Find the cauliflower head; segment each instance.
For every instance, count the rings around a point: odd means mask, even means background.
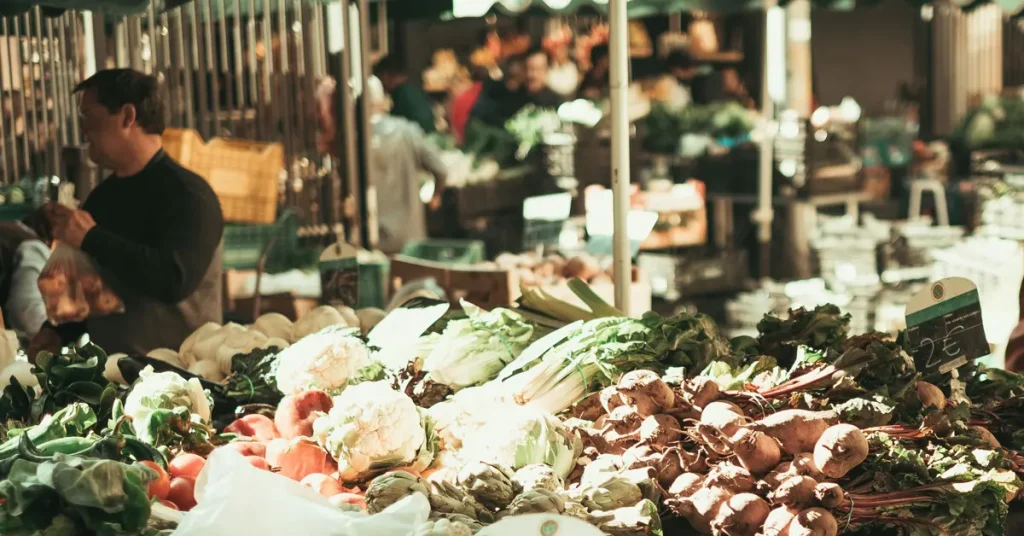
[[[464,438],[459,456],[464,460],[474,460],[506,466],[515,470],[531,464],[545,464],[550,466],[558,477],[565,478],[571,471],[582,448],[579,438],[567,430],[558,418],[538,408],[506,403],[498,419],[490,419],[487,423]]]
[[[206,392],[197,378],[187,379],[173,372],[157,373],[149,366],[140,372],[139,379],[133,386],[125,400],[124,413],[138,423],[144,423],[154,411],[162,409],[172,410],[179,407],[187,408],[193,417],[204,423],[209,423],[211,418],[211,405]],[[136,424],[136,429],[143,441],[147,440],[144,436],[147,427]]]
[[[277,367],[275,375],[278,389],[285,395],[294,395],[310,389],[318,389],[330,392],[336,392],[345,387],[349,380],[355,377],[361,368],[371,364],[369,350],[363,341],[358,338],[358,329],[333,326],[304,338],[278,354]]]
[[[350,387],[333,399],[334,403],[329,413],[320,417],[314,422],[313,437],[336,459],[341,480],[349,481],[356,480],[367,471],[399,466],[410,463],[419,457],[421,449],[428,441],[420,413],[412,399],[403,393],[396,391],[386,382],[367,382]]]

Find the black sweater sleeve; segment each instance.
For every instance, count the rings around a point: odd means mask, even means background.
[[[108,271],[131,290],[167,303],[178,303],[195,292],[205,275],[220,243],[223,230],[223,217],[219,203],[213,193],[186,187],[159,201],[161,218],[159,228],[155,230],[156,241],[152,244],[137,243],[97,224],[86,236],[81,249],[93,257],[100,266]]]

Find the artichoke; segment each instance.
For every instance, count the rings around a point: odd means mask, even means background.
[[[466,465],[459,471],[457,482],[468,494],[484,506],[493,510],[501,510],[508,506],[516,495],[516,487],[511,478],[511,472],[500,466],[482,462],[474,462]]]
[[[541,489],[553,492],[562,490],[564,487],[562,480],[555,474],[553,469],[549,466],[544,464],[532,464],[523,467],[515,472],[512,478],[513,483],[524,491],[528,491]]]
[[[413,536],[472,536],[474,533],[472,529],[463,523],[450,521],[447,519],[430,520],[418,527],[415,531]]]
[[[615,476],[608,479],[602,484],[584,488],[582,494],[582,504],[590,510],[608,511],[635,505],[644,498],[639,486],[622,477]]]
[[[394,471],[379,476],[372,481],[366,491],[365,496],[368,512],[374,514],[382,511],[406,496],[418,492],[429,498],[431,496],[428,482],[410,473],[403,471]]]
[[[528,514],[543,513],[562,514],[565,510],[565,500],[556,492],[539,488],[524,492],[516,497],[508,508],[505,513],[512,516]]]
[[[432,512],[447,514],[460,514],[487,523],[493,522],[494,518],[493,514],[480,504],[474,498],[455,486],[447,482],[431,482],[431,492],[428,496]]]

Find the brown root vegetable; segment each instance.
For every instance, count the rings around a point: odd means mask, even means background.
[[[745,469],[729,463],[721,463],[713,468],[706,477],[705,482],[706,486],[714,486],[723,488],[735,493],[746,493],[753,492],[756,487],[756,482],[752,475]]]
[[[726,437],[732,437],[740,428],[745,422],[742,412],[736,411],[733,404],[725,402],[716,401],[709,404],[703,409],[700,419],[701,423],[712,427],[718,430]]]
[[[640,429],[640,433],[641,441],[654,447],[663,449],[679,441],[681,437],[680,423],[671,415],[663,414],[648,416],[641,424]]]
[[[669,487],[684,471],[683,466],[684,461],[681,450],[677,448],[670,448],[658,454],[657,460],[654,469],[657,473],[657,478],[660,485],[665,488]]]
[[[792,521],[799,513],[799,511],[785,506],[781,506],[773,509],[766,518],[758,536],[786,536],[788,528]]]
[[[649,446],[641,444],[637,444],[627,449],[621,456],[622,464],[623,469],[634,469],[656,465],[655,457],[659,454]]]
[[[668,488],[668,493],[673,496],[679,498],[683,498],[690,497],[703,486],[704,476],[696,473],[684,473],[675,479]]]
[[[797,508],[809,507],[815,499],[815,494],[817,482],[813,479],[807,476],[798,476],[790,477],[784,481],[769,495],[769,499],[776,505],[791,506]]]
[[[764,432],[778,441],[784,451],[794,455],[813,451],[816,444],[821,435],[836,419],[835,415],[829,412],[818,412],[803,410],[784,410],[766,417],[751,424],[749,428]]]
[[[586,397],[575,405],[571,410],[571,414],[576,418],[588,421],[595,421],[606,413],[600,401],[600,393],[595,393]]]
[[[635,411],[629,406],[623,405],[612,410],[604,421],[608,425],[615,431],[623,434],[638,431],[643,421],[644,417]]]
[[[731,439],[732,446],[740,465],[754,475],[762,475],[769,472],[779,464],[781,457],[781,451],[776,441],[762,432],[741,428]]]
[[[705,486],[698,490],[690,497],[675,501],[668,501],[668,505],[678,514],[687,519],[695,530],[702,534],[712,534],[711,523],[715,518],[720,508],[734,493],[717,486]]]
[[[940,388],[930,383],[919,380],[916,384],[916,392],[921,402],[924,407],[931,407],[942,410],[946,405],[946,397]]]
[[[981,426],[970,426],[971,430],[981,439],[988,443],[993,448],[1001,448],[1001,444],[995,436],[988,429]]]
[[[791,467],[790,471],[792,474],[809,476],[820,482],[826,479],[815,463],[813,458],[813,454],[809,453],[803,453],[795,456],[791,462]]]
[[[814,449],[814,463],[826,477],[836,479],[841,478],[867,458],[869,451],[869,445],[863,432],[855,426],[847,424],[840,424],[828,428],[821,436]]]
[[[713,379],[706,377],[698,377],[687,382],[684,386],[685,395],[686,400],[696,407],[703,408],[715,401],[720,397],[720,389],[717,383]]]
[[[752,493],[741,493],[731,497],[722,504],[711,524],[713,533],[725,536],[748,536],[753,534],[761,528],[771,509],[766,501]]]
[[[623,396],[619,392],[616,386],[610,386],[603,389],[599,393],[599,401],[605,412],[610,414],[612,411],[619,407],[626,406],[627,402]]]
[[[822,507],[829,509],[833,509],[841,505],[845,497],[842,487],[834,483],[820,483],[815,488],[814,492],[815,498]]]
[[[790,473],[792,466],[792,462],[783,462],[778,465],[768,474],[763,478],[761,484],[763,484],[767,489],[766,493],[778,487],[778,485],[792,475]]]
[[[628,372],[619,379],[617,386],[619,392],[635,410],[644,417],[665,412],[673,408],[675,401],[675,394],[669,385],[663,381],[656,372],[641,369]]]
[[[836,536],[838,533],[838,524],[833,515],[826,510],[821,508],[811,508],[801,512],[793,519],[788,528],[788,536]]]

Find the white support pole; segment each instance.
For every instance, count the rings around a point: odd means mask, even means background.
[[[615,306],[621,310],[629,312],[631,275],[631,252],[627,221],[629,209],[630,177],[628,93],[629,72],[628,67],[629,58],[627,8],[627,0],[610,0],[610,62],[611,130],[611,174],[613,202],[613,274],[615,290]]]
[[[759,277],[766,278],[770,276],[770,261],[772,230],[772,223],[774,218],[772,201],[774,162],[773,153],[776,128],[774,102],[777,93],[784,91],[777,82],[778,70],[785,71],[785,62],[778,61],[786,56],[780,48],[785,46],[784,15],[777,9],[775,0],[766,0],[764,47],[764,62],[762,68],[761,99],[761,124],[759,162],[758,203],[752,217],[758,228],[758,240],[760,247],[760,262]]]

